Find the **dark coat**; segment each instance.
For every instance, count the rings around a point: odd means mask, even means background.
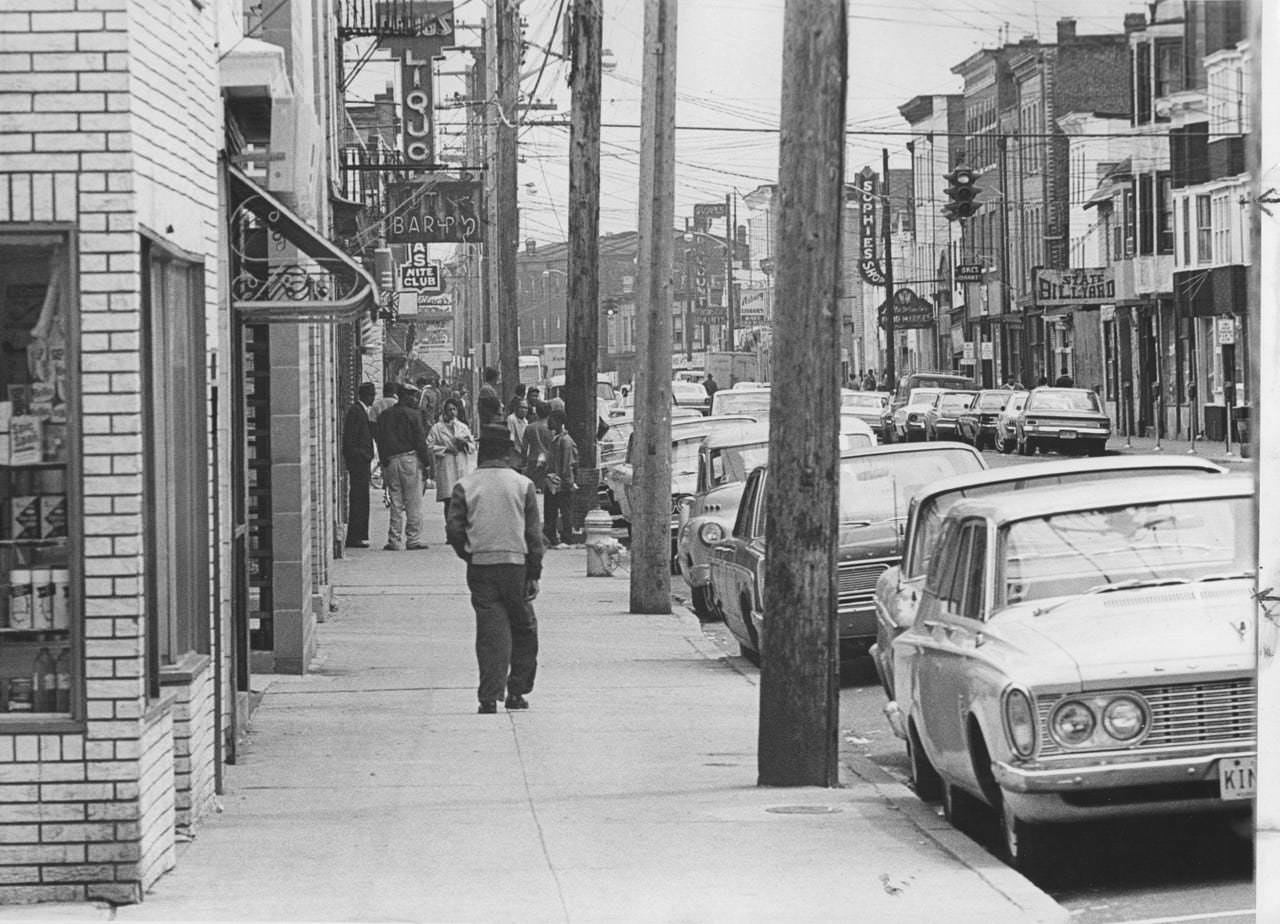
[[[347,469],[368,468],[374,458],[374,442],[369,417],[369,410],[362,402],[358,401],[351,405],[345,414],[343,428],[343,456]]]

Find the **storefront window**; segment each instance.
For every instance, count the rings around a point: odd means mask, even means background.
[[[76,417],[72,274],[72,241],[67,231],[9,225],[0,229],[0,499],[4,504],[0,523],[0,725],[25,718],[71,714],[79,681],[77,632],[79,560],[72,552],[77,531],[70,516],[73,480],[71,445]]]

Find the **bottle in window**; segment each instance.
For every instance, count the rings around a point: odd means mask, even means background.
[[[63,647],[60,652],[55,662],[55,710],[61,713],[70,712],[71,670],[71,651],[70,647]]]
[[[33,695],[35,712],[53,712],[56,706],[56,666],[54,658],[47,646],[39,649],[33,665]]]

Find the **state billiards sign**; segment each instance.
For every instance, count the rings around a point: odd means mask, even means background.
[[[1035,270],[1033,293],[1036,307],[1061,307],[1091,305],[1114,302],[1116,297],[1115,276],[1113,265],[1094,268],[1080,268],[1058,269],[1039,268]]]

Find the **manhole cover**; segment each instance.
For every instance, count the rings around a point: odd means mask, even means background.
[[[823,805],[791,805],[789,806],[778,806],[767,808],[767,812],[779,814],[830,814],[842,811],[839,807]]]

